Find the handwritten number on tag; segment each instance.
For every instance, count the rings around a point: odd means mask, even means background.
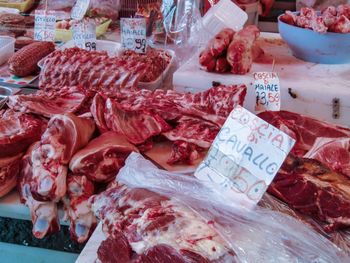
[[[96,51],[96,43],[94,42],[86,42],[85,44],[86,50],[91,51],[92,50]]]
[[[146,39],[135,39],[136,47],[137,50],[141,50],[144,54],[146,50]]]

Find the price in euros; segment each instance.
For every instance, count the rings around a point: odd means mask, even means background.
[[[143,53],[147,52],[146,51],[146,39],[135,39],[135,50],[136,52],[139,51]]]

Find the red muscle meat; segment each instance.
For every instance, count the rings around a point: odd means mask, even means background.
[[[318,160],[323,164],[328,167],[337,172],[346,175],[350,178],[350,137],[342,138],[325,138],[319,137],[321,138],[317,138],[314,145],[304,157],[306,158],[310,158]]]
[[[120,253],[122,257],[126,259],[125,263],[130,262],[157,262],[161,263],[182,262],[236,262],[235,254],[216,231],[212,227],[193,211],[185,206],[173,200],[164,197],[144,189],[129,189],[124,186],[115,186],[96,196],[93,196],[90,200],[93,210],[98,218],[100,218],[103,224],[103,230],[110,238],[115,239],[114,245],[110,240],[103,244],[115,247],[116,244],[120,244]],[[107,251],[101,247],[99,255],[99,260],[103,259],[103,250]],[[107,260],[101,262],[112,262]],[[124,236],[120,237],[122,232]],[[130,254],[130,248],[133,250]],[[134,261],[135,257],[138,261]]]
[[[43,64],[43,68],[39,76],[41,89],[49,90],[53,89],[57,90],[65,86],[75,86],[80,85],[88,90],[101,91],[105,93],[112,94],[123,88],[136,88],[138,82],[145,72],[145,64],[134,60],[127,60],[116,57],[109,57],[106,52],[88,51],[77,48],[69,48],[62,50],[57,50],[46,57]]]
[[[346,177],[329,169],[316,160],[295,157],[291,153],[284,163],[268,189],[268,192],[285,202],[293,208],[318,220],[328,223],[325,229],[331,231],[338,228],[350,226],[350,180]]]
[[[21,164],[21,170],[18,182],[18,190],[20,197],[21,203],[22,203],[29,207],[31,218],[33,225],[32,233],[35,237],[40,239],[45,237],[46,235],[54,233],[60,231],[60,225],[58,220],[58,216],[57,205],[55,202],[44,202],[36,201],[33,197],[30,190],[30,185],[33,179],[32,168],[32,151],[40,146],[40,142],[35,142],[30,148],[22,159]]]
[[[136,147],[128,142],[125,136],[112,132],[107,132],[93,140],[84,148],[76,153],[72,158],[69,165],[70,170],[75,174],[85,175],[88,179],[97,182],[107,182],[115,178],[120,168],[124,166],[124,161],[132,151],[138,152]]]
[[[199,156],[199,151],[203,151],[205,149],[202,149],[196,145],[188,142],[178,140],[173,142],[172,148],[171,155],[168,161],[166,162],[169,164],[175,164],[179,163],[184,164],[193,164],[193,163]]]
[[[245,74],[249,72],[251,68],[254,59],[252,50],[255,42],[260,34],[259,29],[255,26],[251,25],[246,27],[234,35],[234,37],[227,51],[227,60],[231,67],[231,72],[235,74]]]
[[[40,91],[34,94],[20,95],[16,95],[10,96],[7,104],[11,109],[22,112],[27,113],[32,113],[47,117],[49,118],[56,114],[75,113],[82,113],[88,109],[84,109],[86,103],[88,104],[89,97],[83,89],[79,87],[62,87],[59,91],[47,92]]]
[[[50,119],[47,129],[42,136],[40,142],[40,146],[32,152],[33,171],[33,176],[31,184],[31,192],[34,198],[39,201],[57,201],[64,196],[66,189],[67,166],[71,158],[76,152],[87,144],[93,133],[95,128],[93,121],[91,119],[79,118],[72,114],[66,114],[64,115],[55,115]]]
[[[308,151],[309,151],[314,144],[316,139],[319,137],[337,138],[346,137],[350,137],[350,129],[314,119],[310,117],[304,116],[297,113],[290,112],[286,111],[282,111],[276,112],[266,111],[258,114],[259,117],[281,130],[296,140],[296,144],[292,150],[293,153],[300,157],[301,157]]]
[[[67,216],[70,222],[70,235],[72,239],[79,243],[85,242],[90,236],[94,230],[97,224],[97,220],[90,208],[88,204],[88,200],[94,193],[94,187],[93,183],[84,176],[73,175],[69,175],[67,179],[67,193],[66,198],[63,199]]]
[[[27,149],[31,144],[40,139],[40,137],[46,126],[45,122],[33,116],[13,111],[14,110],[8,110],[0,112],[0,158],[14,156],[27,150]]]
[[[17,181],[17,177],[19,173],[20,169],[20,161],[23,154],[21,153],[11,157],[0,158],[0,197],[1,197],[5,195],[11,191],[16,185]]]

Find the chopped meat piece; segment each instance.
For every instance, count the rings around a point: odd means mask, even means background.
[[[94,186],[92,182],[88,180],[86,176],[73,175],[69,175],[67,179],[67,196],[63,199],[67,215],[70,222],[70,235],[72,239],[79,243],[85,242],[90,236],[94,230],[97,224],[96,218],[91,210],[89,209],[88,200],[94,193]]]
[[[289,11],[286,11],[285,14],[280,17],[280,19],[281,21],[291,25],[295,25],[297,21],[297,16],[293,13]]]
[[[172,149],[171,156],[167,162],[169,164],[175,164],[179,163],[184,164],[193,164],[193,162],[197,159],[199,155],[198,151],[199,147],[191,143],[183,141],[175,141],[173,144]]]
[[[66,189],[67,166],[71,158],[76,152],[87,144],[94,131],[94,124],[91,119],[79,118],[71,114],[66,114],[64,115],[56,115],[52,117],[48,124],[48,128],[41,137],[40,146],[32,152],[33,173],[31,185],[31,192],[34,198],[39,201],[57,201],[65,195]]]
[[[210,43],[207,48],[208,49],[209,49],[213,57],[218,57],[225,54],[227,49],[233,38],[235,33],[232,29],[228,28],[225,28],[218,33]]]
[[[350,19],[345,16],[346,15],[342,15],[338,17],[335,23],[330,26],[329,28],[331,32],[340,33],[350,33]]]
[[[32,113],[44,116],[49,118],[56,114],[75,113],[84,111],[85,104],[88,103],[89,97],[80,87],[63,87],[60,91],[46,92],[40,91],[34,94],[26,95],[16,95],[10,96],[7,105],[14,110],[26,113]]]
[[[118,234],[120,235],[117,235],[113,238],[108,238],[102,242],[97,251],[98,258],[101,262],[102,263],[126,263],[131,261],[132,254],[132,250],[130,246],[128,241],[122,233]]]
[[[107,182],[114,179],[120,168],[124,166],[124,161],[132,151],[138,152],[136,147],[129,143],[124,135],[119,134],[112,132],[106,132],[92,141],[84,148],[76,153],[72,158],[69,165],[70,170],[75,174],[80,174],[84,175],[91,180],[97,182]]]
[[[11,157],[0,158],[0,198],[10,192],[13,188],[15,188],[17,181],[17,177],[19,173],[20,169],[20,161],[23,154],[21,153]]]
[[[308,151],[309,151],[314,144],[316,139],[319,137],[327,137],[331,138],[350,137],[350,129],[325,122],[324,122],[296,113],[285,111],[276,112],[266,111],[258,114],[258,116],[272,125],[281,130],[296,140],[296,144],[292,150],[293,153],[300,157],[301,157]]]
[[[332,231],[338,228],[350,226],[350,180],[345,176],[332,171],[316,160],[294,157],[291,153],[284,163],[268,189],[268,192],[285,202],[294,209],[320,220],[329,224],[324,228],[328,231]]]
[[[320,137],[315,140],[315,143],[311,149],[306,153],[305,158],[310,158],[318,160],[326,166],[339,173],[346,175],[350,178],[350,137],[342,138],[324,138]]]
[[[40,139],[41,135],[44,130],[46,126],[45,122],[33,116],[13,111],[14,110],[8,110],[4,111],[0,111],[0,158],[14,156],[25,151],[31,144]]]
[[[35,142],[30,148],[22,159],[21,164],[21,170],[18,182],[18,190],[20,197],[22,203],[29,207],[31,218],[33,225],[32,233],[35,237],[41,239],[48,235],[59,231],[60,227],[58,217],[57,204],[53,202],[44,202],[36,201],[33,197],[30,190],[30,185],[33,179],[32,168],[32,151],[36,149],[40,146],[40,142]]]

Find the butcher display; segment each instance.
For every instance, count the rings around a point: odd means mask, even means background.
[[[133,151],[137,152],[138,151],[136,147],[128,142],[125,136],[114,132],[106,132],[90,142],[86,147],[76,153],[72,158],[69,165],[70,170],[75,174],[80,174],[85,176],[90,180],[94,182],[107,182],[114,179],[120,168],[124,166],[124,162],[128,155]]]
[[[342,5],[337,6],[339,7],[330,6],[326,8],[319,13],[313,9],[308,7],[304,7],[300,9],[300,14],[296,14],[292,12],[288,11],[280,17],[280,20],[286,23],[291,25],[309,29],[319,33],[333,32],[336,33],[350,33],[350,4],[346,4]]]
[[[102,263],[117,262],[165,262],[169,263],[174,262],[231,262],[237,262],[236,254],[211,225],[191,209],[174,200],[162,196],[145,189],[129,189],[124,186],[115,186],[90,199],[92,209],[103,224],[103,229],[108,239],[102,243],[98,250],[98,258]]]
[[[86,176],[79,176],[70,174],[67,179],[67,197],[63,199],[66,215],[70,222],[70,232],[71,238],[79,243],[85,242],[90,236],[94,230],[97,224],[97,221],[95,216],[91,210],[88,204],[88,199],[94,194],[95,188],[93,183],[88,180]]]
[[[55,115],[49,120],[48,127],[41,137],[40,146],[32,151],[32,180],[30,184],[30,189],[34,198],[39,201],[50,201],[57,202],[66,194],[66,179],[68,167],[68,164],[74,154],[86,145],[92,136],[95,128],[95,125],[91,119],[79,118],[72,114],[67,114],[63,115]]]
[[[200,53],[199,62],[203,69],[210,72],[216,72],[221,73],[230,72],[234,74],[239,74],[243,75],[249,72],[251,68],[254,59],[261,55],[263,51],[255,43],[260,34],[259,29],[255,26],[248,26],[243,29],[235,33],[232,29],[226,28],[220,31],[209,43],[205,50]]]
[[[79,115],[80,113],[84,113],[90,109],[85,105],[89,105],[91,99],[88,93],[82,87],[78,86],[74,86],[72,87],[63,87],[57,91],[39,91],[35,94],[21,95],[15,95],[9,96],[7,103],[8,107],[16,111],[27,113],[32,113],[49,118],[56,114],[74,113]]]

